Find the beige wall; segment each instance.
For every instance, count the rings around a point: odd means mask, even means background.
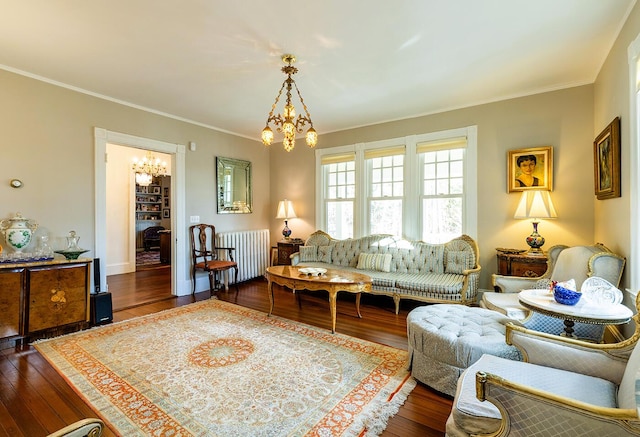
[[[94,214],[93,127],[100,127],[113,131],[179,144],[197,143],[197,151],[186,153],[186,217],[199,214],[201,221],[215,223],[219,230],[271,228],[273,241],[279,240],[283,222],[274,218],[277,201],[284,198],[293,200],[299,217],[290,221],[294,236],[304,238],[315,230],[315,153],[300,141],[292,153],[285,153],[278,144],[266,149],[257,141],[237,137],[96,98],[0,70],[0,116],[3,122],[0,162],[0,218],[9,218],[19,211],[40,223],[56,242],[74,228],[82,238],[82,247],[93,248]],[[556,244],[579,244],[600,241],[627,257],[629,252],[629,120],[627,47],[640,31],[640,6],[635,6],[594,85],[587,85],[432,115],[319,136],[319,147],[331,147],[474,125],[478,126],[479,221],[478,236],[483,269],[481,288],[490,288],[490,276],[495,270],[495,247],[525,248],[524,237],[530,233],[530,223],[512,219],[519,195],[506,193],[506,156],[509,149],[548,145],[554,146],[554,200],[560,218],[541,223],[540,232],[547,239],[546,247]],[[622,198],[596,202],[593,192],[593,168],[592,143],[595,136],[616,114],[622,117]],[[253,164],[253,186],[254,214],[219,216],[215,208],[215,155],[250,160]],[[11,189],[7,182],[12,178],[23,179],[24,188]],[[314,120],[321,132],[321,120]]]
[[[186,151],[186,224],[190,215],[199,215],[202,222],[214,223],[220,231],[238,229],[258,229],[268,227],[273,214],[270,198],[269,153],[260,143],[96,98],[36,80],[0,70],[0,118],[2,122],[0,157],[0,218],[9,218],[19,211],[25,216],[36,220],[50,235],[52,240],[60,244],[70,229],[77,230],[82,248],[94,249],[94,127],[186,146],[191,140],[197,144],[197,151]],[[220,215],[216,214],[215,179],[215,156],[245,159],[253,162],[253,179],[261,182],[253,186],[254,213],[243,215]],[[24,181],[23,189],[10,189],[8,181],[14,177]],[[90,251],[87,256],[95,256]]]
[[[631,265],[630,252],[631,226],[639,226],[630,222],[630,157],[631,150],[630,135],[630,105],[629,68],[627,50],[632,41],[636,39],[640,31],[640,4],[636,4],[609,54],[594,84],[594,129],[591,135],[595,138],[617,115],[621,118],[621,198],[601,200],[595,200],[595,239],[606,244],[613,250],[628,257],[627,272]],[[621,288],[629,287],[629,277],[624,275]]]
[[[480,248],[482,269],[481,287],[489,290],[491,276],[496,270],[495,247],[527,248],[524,238],[533,231],[530,221],[512,219],[520,194],[507,192],[507,150],[552,145],[554,152],[554,189],[552,197],[560,218],[540,223],[539,231],[546,238],[546,248],[558,244],[587,244],[593,242],[594,228],[593,162],[592,157],[593,125],[593,86],[587,85],[417,118],[388,123],[320,136],[318,147],[331,147],[444,130],[474,125],[478,125],[478,243]],[[293,200],[299,218],[290,222],[294,236],[305,237],[315,229],[315,153],[301,143],[290,154],[273,145],[271,168],[272,199],[285,198]],[[271,233],[276,234],[282,226],[277,220]],[[319,127],[322,120],[314,120]]]

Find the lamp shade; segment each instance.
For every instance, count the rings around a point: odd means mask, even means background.
[[[528,191],[524,191],[521,198],[515,213],[514,218],[518,219],[535,218],[556,218],[557,214],[551,199],[549,191],[543,191],[532,190]]]
[[[279,202],[276,218],[288,220],[288,219],[297,217],[295,212],[291,201],[285,199]]]

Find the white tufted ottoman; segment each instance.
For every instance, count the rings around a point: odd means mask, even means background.
[[[521,355],[516,347],[505,344],[505,326],[507,322],[518,323],[500,313],[486,309],[454,304],[436,304],[416,308],[407,315],[408,348],[409,352],[411,373],[418,380],[440,392],[453,396],[455,394],[457,381],[461,373],[469,366],[475,362],[485,353],[513,360],[521,360]]]

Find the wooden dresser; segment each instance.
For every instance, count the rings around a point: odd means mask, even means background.
[[[14,342],[30,341],[74,331],[87,327],[89,320],[90,266],[92,259],[64,260],[56,260],[17,264],[0,263],[0,349],[13,346]]]
[[[538,277],[545,273],[547,269],[547,259],[546,255],[528,255],[526,252],[522,253],[507,253],[497,250],[497,269],[499,275],[526,277]]]

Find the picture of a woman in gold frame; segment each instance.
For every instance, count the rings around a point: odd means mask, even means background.
[[[552,190],[552,171],[553,167],[551,146],[512,150],[508,151],[508,192],[514,192],[530,190]]]

